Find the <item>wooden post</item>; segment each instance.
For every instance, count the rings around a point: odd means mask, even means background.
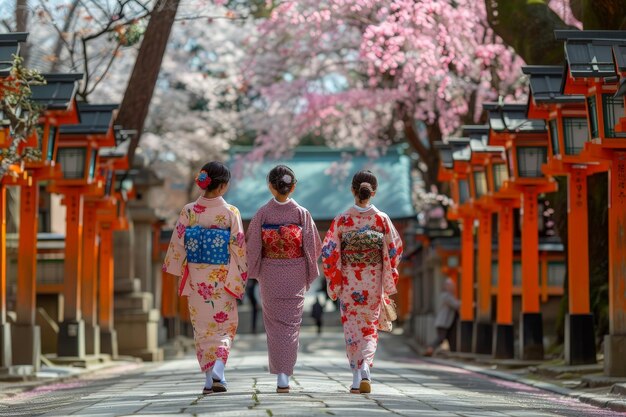
[[[476,320],[474,328],[473,343],[472,352],[482,354],[490,354],[492,351],[492,338],[493,330],[491,318],[491,289],[492,267],[492,214],[490,210],[482,208],[479,212],[478,243],[478,261],[477,292],[477,301]]]
[[[20,218],[18,256],[18,272],[16,313],[17,317],[16,323],[12,330],[13,345],[20,348],[13,351],[13,364],[34,366],[35,370],[39,370],[41,346],[40,328],[36,324],[36,277],[38,214],[39,186],[36,177],[30,175],[20,188]]]
[[[101,345],[101,352],[109,354],[114,358],[118,356],[117,339],[113,324],[114,275],[113,240],[113,225],[109,222],[100,223],[100,238],[99,271],[99,318]]]
[[[6,210],[7,206],[6,189],[0,178],[0,367],[6,368],[12,365],[11,332],[10,324],[7,322],[6,315],[6,277],[7,279],[6,270],[7,265],[6,260]]]
[[[84,203],[82,256],[81,271],[81,310],[85,325],[85,354],[96,355],[100,354],[100,333],[97,320],[97,264],[98,256],[97,233],[97,202],[93,201],[87,201]]]
[[[595,336],[593,316],[590,312],[588,225],[587,188],[587,171],[584,167],[578,168],[572,165],[568,179],[568,289],[569,311],[565,321],[565,359],[568,364],[575,365],[596,363]]]
[[[462,221],[463,228],[461,239],[462,252],[461,257],[461,282],[460,293],[461,297],[459,334],[458,339],[459,352],[471,352],[472,348],[473,325],[474,319],[474,251],[473,220],[471,216],[463,216]]]
[[[626,326],[626,181],[626,151],[613,151],[612,156],[612,163],[609,180],[610,193],[609,206],[609,335],[605,336],[605,375],[613,377],[626,377],[626,371]]]
[[[82,254],[83,212],[83,201],[84,197],[80,189],[66,191],[64,201],[67,208],[66,219],[64,298],[65,305],[64,312],[64,321],[60,324],[57,354],[62,357],[76,357],[83,358],[85,354],[85,339],[84,324],[81,314],[81,278],[80,280]]]
[[[36,298],[36,271],[37,241],[38,217],[38,183],[30,177],[27,183],[20,186],[20,219],[19,234],[17,299],[16,310],[17,318],[16,322],[20,324],[33,326],[35,322]]]
[[[496,327],[494,334],[493,354],[495,358],[502,359],[510,359],[514,357],[514,337],[513,314],[513,247],[514,227],[513,216],[514,212],[513,203],[501,203],[498,218],[498,285],[497,300]]]
[[[538,196],[537,190],[532,186],[524,188],[522,196],[522,212],[521,216],[522,224],[522,248],[521,252],[522,262],[522,312],[520,334],[520,348],[522,359],[527,360],[543,359],[543,338],[542,317],[540,309],[539,265],[538,216],[537,200]]]

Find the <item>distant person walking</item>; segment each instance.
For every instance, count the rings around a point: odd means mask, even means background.
[[[377,189],[377,178],[369,171],[360,171],[353,178],[351,187],[355,200],[354,206],[336,217],[333,221],[325,237],[322,255],[325,276],[328,283],[327,291],[332,300],[340,299],[340,308],[348,358],[353,374],[353,379],[350,392],[355,394],[371,392],[370,372],[377,346],[379,319],[381,315],[382,302],[389,304],[388,297],[397,292],[398,273],[397,268],[402,251],[402,242],[389,217],[369,203]]]
[[[436,349],[442,344],[444,340],[448,340],[449,344],[453,336],[451,333],[455,326],[458,315],[458,310],[460,306],[460,302],[456,296],[456,287],[455,283],[451,278],[447,278],[444,282],[444,287],[439,297],[439,304],[437,314],[435,321],[435,325],[437,332],[437,338],[427,349],[424,354],[424,356],[432,356]]]
[[[257,280],[252,279],[247,282],[246,290],[246,294],[250,302],[251,308],[251,330],[252,334],[257,334],[258,310],[259,312],[258,301],[256,295]]]
[[[205,164],[195,180],[204,193],[194,202],[188,204],[182,209],[169,245],[163,266],[165,272],[182,277],[178,295],[187,296],[198,362],[206,377],[203,394],[226,391],[226,381],[224,370],[238,325],[237,300],[243,299],[247,274],[246,246],[241,217],[237,208],[227,203],[222,197],[228,189],[230,178],[230,170],[220,162],[210,162]]]
[[[316,294],[316,297],[315,302],[312,307],[311,316],[314,320],[316,324],[317,328],[317,333],[320,334],[322,333],[323,315],[324,311],[324,307],[320,302],[319,298]]]
[[[257,212],[251,221],[247,231],[248,250],[250,269],[250,277],[259,281],[263,313],[263,318],[267,339],[270,373],[277,375],[277,393],[289,393],[289,378],[292,374],[297,359],[305,293],[319,274],[317,261],[321,250],[321,240],[315,224],[309,212],[290,197],[296,186],[296,178],[294,173],[288,166],[278,165],[268,173],[268,187],[274,197]]]

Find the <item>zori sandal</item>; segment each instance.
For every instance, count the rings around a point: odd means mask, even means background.
[[[284,387],[277,386],[276,392],[279,393],[289,393],[290,391],[290,386]]]
[[[360,393],[371,393],[371,385],[370,380],[366,379],[362,379],[360,385],[359,389]]]
[[[226,392],[227,390],[227,385],[225,381],[221,381],[219,380],[213,379],[213,386],[212,388],[213,392],[217,393]]]

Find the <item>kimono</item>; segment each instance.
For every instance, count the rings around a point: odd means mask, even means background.
[[[201,196],[196,202],[188,204],[182,209],[169,245],[163,266],[164,271],[182,278],[178,294],[188,297],[190,317],[194,332],[194,338],[197,356],[201,370],[205,372],[212,369],[217,359],[227,362],[230,350],[238,325],[237,299],[243,298],[247,276],[246,246],[241,218],[237,208],[228,204],[220,197],[209,199]]]
[[[334,219],[325,237],[322,250],[323,271],[327,281],[327,290],[330,298],[339,302],[349,364],[352,369],[360,369],[364,362],[372,367],[378,339],[378,323],[381,307],[381,300],[397,292],[398,273],[397,268],[402,252],[402,241],[388,216],[372,206],[366,211],[362,212],[353,207]]]
[[[247,233],[247,243],[251,278],[259,281],[264,324],[266,328],[270,373],[292,375],[297,356],[305,293],[319,274],[317,262],[321,251],[321,239],[309,212],[292,199],[282,203],[272,199],[258,211],[250,223]]]

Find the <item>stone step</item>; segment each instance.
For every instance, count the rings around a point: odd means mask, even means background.
[[[141,283],[140,279],[136,278],[120,278],[115,280],[114,285],[114,290],[115,294],[125,294],[130,293],[141,292]]]
[[[150,310],[153,306],[153,294],[146,292],[136,292],[138,293],[133,293],[115,296],[114,305],[115,312],[127,310],[133,310],[146,311]]]

